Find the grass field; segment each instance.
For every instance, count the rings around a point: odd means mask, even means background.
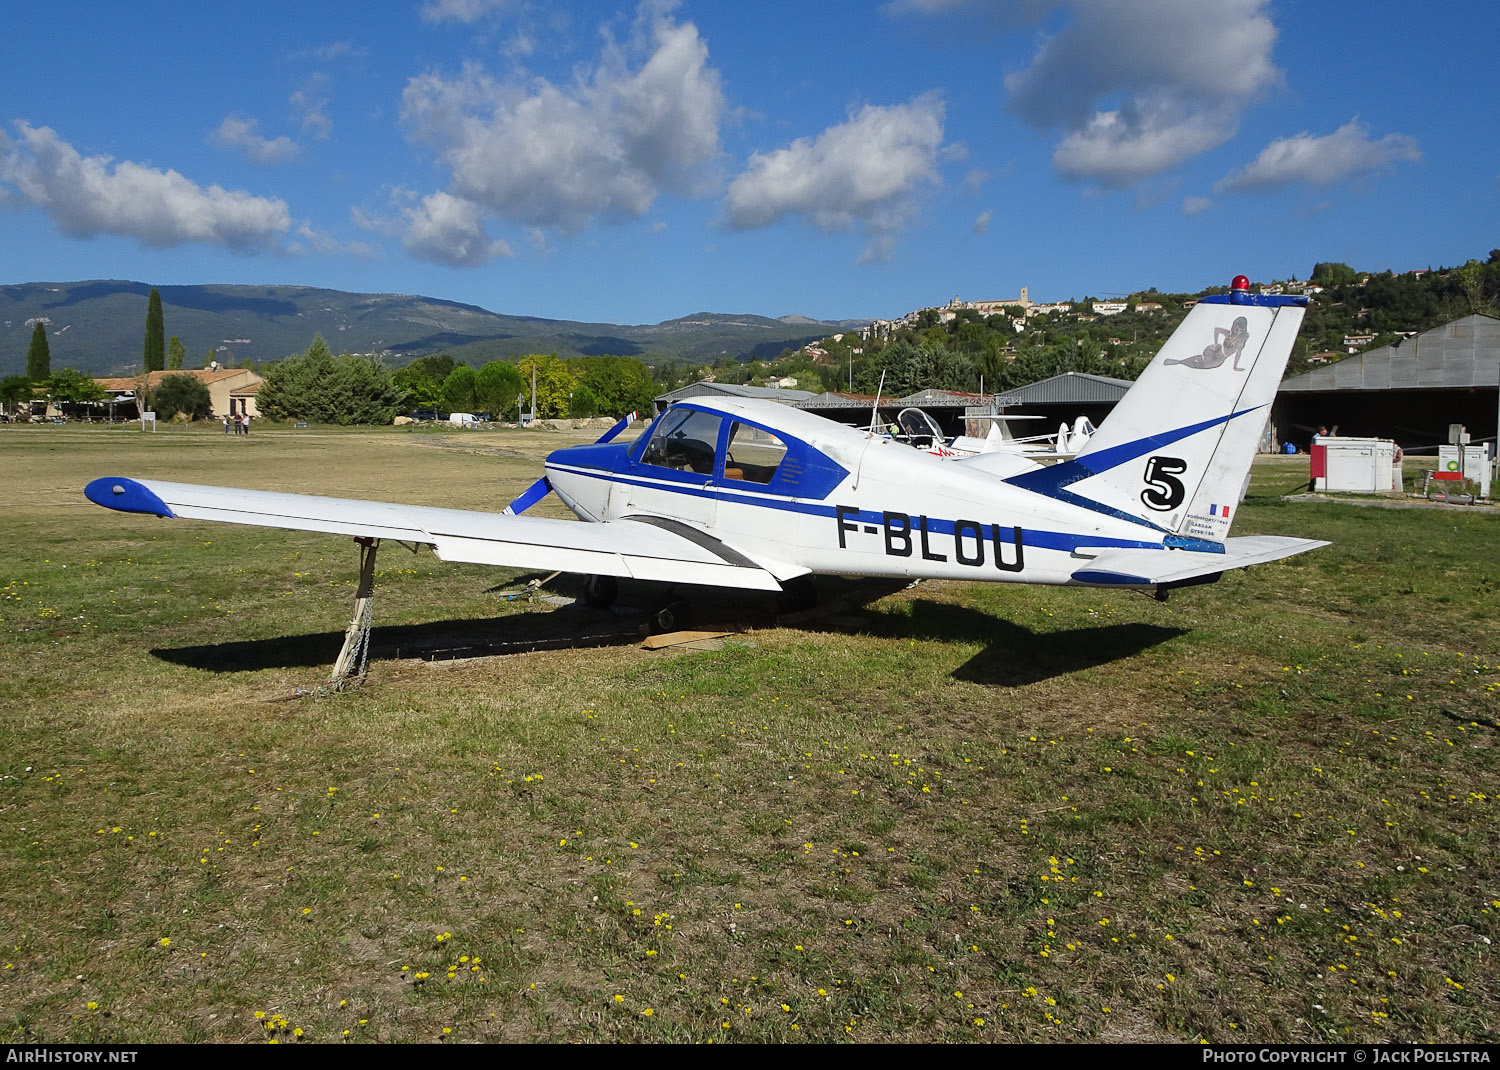
[[[1306,477],[1305,458],[1261,461],[1235,530],[1332,539],[1334,546],[1177,593],[1165,604],[1128,592],[936,583],[887,594],[830,581],[825,591],[865,601],[823,623],[777,628],[766,602],[711,593],[698,616],[744,628],[720,650],[645,652],[633,636],[638,617],[502,599],[525,577],[382,547],[369,681],[353,694],[291,698],[327,676],[350,612],[358,556],[345,538],[118,515],[86,503],[83,483],[112,473],[493,510],[527,484],[564,433],[297,432],[259,427],[248,439],[181,430],[0,428],[0,658],[0,1026],[7,1042],[336,1041],[1494,1041],[1500,1033],[1497,709],[1500,705],[1500,515],[1282,502]]]

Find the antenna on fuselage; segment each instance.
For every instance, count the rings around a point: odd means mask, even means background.
[[[878,408],[880,397],[883,391],[883,384],[885,376],[885,371],[883,370],[880,378],[874,403],[872,407],[872,413],[870,425],[867,432],[871,434],[875,432],[877,423],[879,419],[878,412]]]

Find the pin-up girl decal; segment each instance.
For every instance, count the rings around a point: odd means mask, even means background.
[[[1213,369],[1232,358],[1234,371],[1241,371],[1239,359],[1249,339],[1247,319],[1242,316],[1236,318],[1231,328],[1214,327],[1214,342],[1197,355],[1181,359],[1166,359],[1164,365],[1181,365],[1196,369]]]

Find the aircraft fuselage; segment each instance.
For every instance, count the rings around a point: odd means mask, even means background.
[[[1161,549],[1166,532],[1145,522],[1075,506],[1005,483],[1005,476],[1042,468],[1015,456],[995,456],[984,466],[941,459],[903,444],[772,403],[716,400],[678,405],[722,418],[711,465],[705,456],[695,470],[654,465],[644,454],[672,411],[668,410],[634,443],[577,447],[556,451],[547,460],[548,481],[567,505],[584,520],[655,519],[694,529],[744,555],[780,579],[811,573],[1067,584],[1080,565],[1105,548]],[[733,448],[727,441],[732,423],[775,436],[786,449],[777,477],[762,485],[737,478]],[[788,466],[800,469],[792,481],[780,478]]]

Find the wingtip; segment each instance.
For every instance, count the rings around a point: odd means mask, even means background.
[[[175,518],[176,516],[159,495],[138,481],[120,477],[103,477],[90,482],[84,489],[86,497],[97,505],[114,510]]]

